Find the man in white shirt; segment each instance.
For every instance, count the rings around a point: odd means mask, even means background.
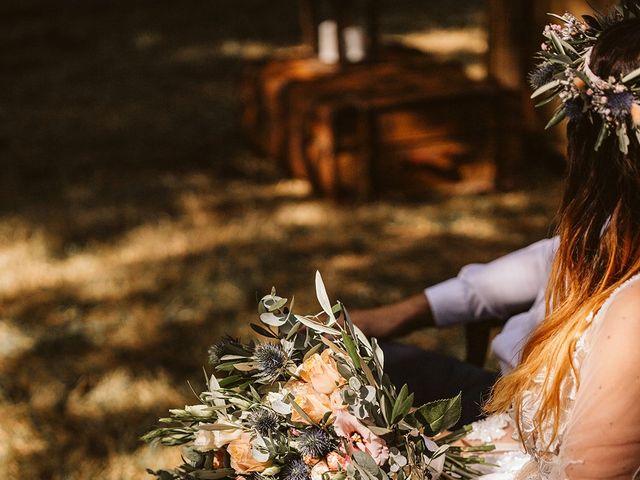
[[[507,373],[519,363],[522,349],[529,335],[545,315],[545,292],[554,255],[558,245],[557,238],[543,240],[486,264],[472,264],[464,267],[456,277],[428,288],[424,292],[397,303],[369,310],[359,310],[351,313],[352,320],[368,335],[382,339],[394,337],[425,326],[444,327],[493,319],[507,321],[502,331],[492,342],[492,350],[497,357],[503,373]],[[390,377],[398,384],[407,383],[416,394],[417,403],[451,396],[463,391],[463,414],[461,424],[475,420],[480,414],[479,406],[499,376],[495,373],[481,369],[452,358],[395,343],[383,343]]]

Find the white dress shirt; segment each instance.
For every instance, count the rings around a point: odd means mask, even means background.
[[[558,246],[558,238],[545,239],[486,264],[473,264],[465,266],[456,277],[426,289],[425,292],[431,307],[436,325],[445,327],[477,321],[499,319],[507,321],[500,334],[496,336],[492,343],[492,349],[499,361],[503,373],[507,373],[519,363],[522,349],[527,339],[539,322],[543,320],[545,312],[545,292],[550,272],[552,261]]]

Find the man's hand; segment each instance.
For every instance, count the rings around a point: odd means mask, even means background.
[[[434,325],[433,316],[426,295],[420,293],[405,300],[392,304],[372,309],[348,311],[351,319],[367,336],[381,339],[401,336],[417,329]]]

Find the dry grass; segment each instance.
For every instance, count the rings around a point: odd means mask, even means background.
[[[225,331],[247,334],[246,322],[253,317],[256,299],[274,285],[286,296],[295,295],[299,310],[317,310],[311,288],[314,269],[321,269],[331,294],[355,308],[393,301],[455,273],[464,263],[488,260],[545,235],[558,195],[557,181],[546,182],[544,174],[522,192],[436,199],[419,204],[384,200],[370,204],[335,205],[313,198],[304,183],[282,179],[276,167],[246,151],[237,127],[238,102],[234,87],[244,57],[260,55],[297,39],[296,20],[287,0],[265,3],[251,0],[235,2],[78,2],[50,5],[44,2],[11,0],[0,5],[0,71],[0,114],[12,120],[0,123],[0,150],[3,160],[0,200],[0,478],[79,479],[145,479],[144,468],[175,463],[178,452],[149,449],[137,439],[167,408],[193,401],[186,380],[199,385],[207,346]],[[408,40],[429,40],[423,29],[443,22],[429,20],[446,1],[419,15],[425,2],[402,1],[385,16],[389,33],[402,34],[401,24],[421,32]],[[425,346],[461,355],[460,331],[421,332],[409,339]],[[466,1],[447,27],[476,29],[478,2]]]

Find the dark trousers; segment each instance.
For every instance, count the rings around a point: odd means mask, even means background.
[[[498,373],[482,369],[454,358],[433,352],[423,350],[417,347],[390,342],[380,342],[385,355],[385,370],[394,384],[399,388],[406,383],[410,392],[415,393],[414,407],[431,401],[453,397],[462,391],[462,416],[456,427],[457,428],[482,418],[481,406],[488,397],[492,387],[499,377]]]

